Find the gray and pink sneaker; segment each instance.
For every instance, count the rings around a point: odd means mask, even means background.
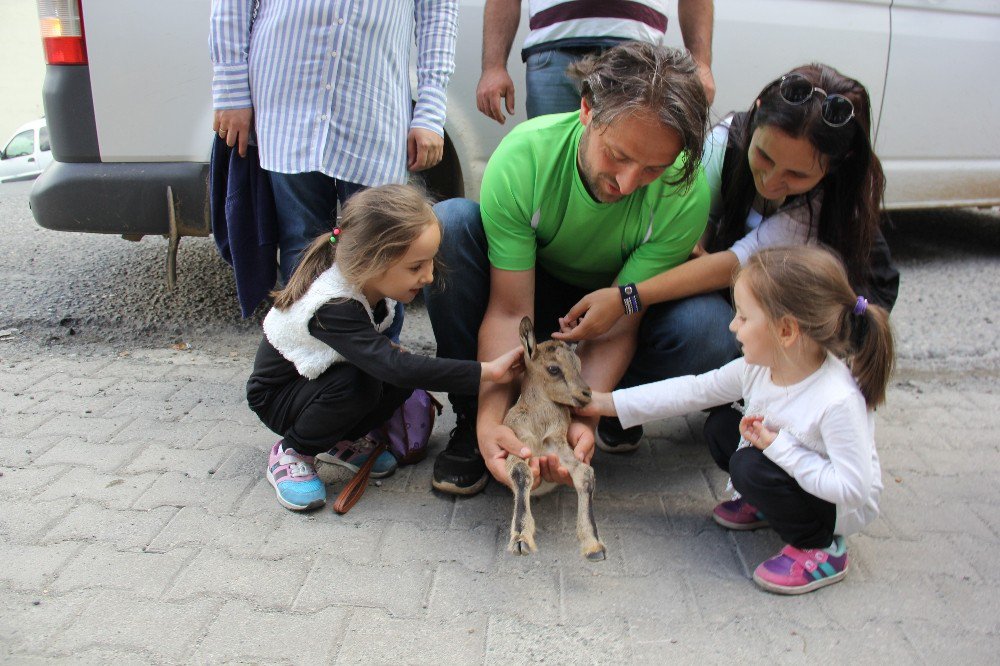
[[[326,488],[315,472],[313,457],[300,454],[293,449],[284,448],[284,440],[280,440],[271,449],[266,475],[268,480],[274,488],[279,504],[291,510],[300,511],[322,507],[326,500]]]
[[[734,530],[752,530],[768,526],[768,522],[762,513],[754,506],[741,498],[720,503],[713,509],[713,517],[716,522],[724,527]]]
[[[799,549],[787,544],[779,554],[765,561],[757,567],[753,575],[754,582],[761,588],[774,593],[788,595],[802,594],[838,582],[844,578],[848,570],[848,557],[843,538],[835,535],[833,545],[827,549]]]

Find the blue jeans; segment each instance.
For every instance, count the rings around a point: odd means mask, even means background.
[[[526,62],[526,109],[528,118],[549,114],[566,112],[580,109],[581,95],[576,85],[566,74],[566,68],[580,57],[555,49],[529,55]]]
[[[478,333],[488,303],[490,288],[488,247],[478,204],[464,199],[451,199],[436,204],[433,209],[444,227],[439,255],[448,272],[443,276],[444,284],[425,288],[425,300],[437,344],[438,357],[476,360]],[[713,292],[680,300],[648,306],[639,330],[637,351],[619,387],[626,387],[672,377],[705,372],[722,366],[739,355],[739,348],[728,326],[733,314],[732,307],[722,294]],[[555,318],[565,314],[587,290],[563,284],[536,268],[536,328],[540,340],[545,338]]]
[[[586,55],[598,55],[622,41],[614,38],[606,38],[576,49],[553,49],[531,54],[526,61],[526,109],[528,118],[549,114],[560,113],[580,110],[581,95],[576,83],[566,73],[569,66]]]
[[[349,198],[366,187],[362,185],[336,179],[319,172],[310,172],[291,174],[268,172],[272,184],[279,228],[279,266],[283,284],[287,284],[304,249],[319,235],[330,232],[335,222],[338,203],[342,207]],[[393,323],[384,335],[398,343],[404,315],[402,304],[397,304]]]

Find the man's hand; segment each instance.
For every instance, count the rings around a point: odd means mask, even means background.
[[[554,339],[570,342],[596,338],[608,331],[625,313],[620,291],[616,286],[597,290],[586,295],[571,308],[567,315],[559,319],[561,330],[552,334]]]
[[[589,464],[594,454],[595,446],[595,437],[594,426],[582,421],[574,419],[570,424],[567,437],[569,444],[573,448],[574,456],[582,462]]]
[[[698,74],[704,89],[707,98],[710,106],[714,101],[716,90],[714,78],[711,68],[707,65],[698,62],[697,65]]]
[[[479,111],[503,125],[506,119],[504,115],[500,100],[504,98],[507,114],[513,115],[515,107],[515,93],[514,84],[505,67],[497,67],[484,70],[478,84],[476,93],[477,105]]]
[[[742,436],[752,445],[762,451],[772,444],[777,437],[777,433],[763,425],[764,417],[759,416],[746,416],[741,419],[739,429]]]
[[[444,138],[436,133],[427,129],[416,127],[410,129],[407,138],[407,167],[409,171],[414,172],[425,170],[434,166],[440,162],[443,156]]]
[[[213,131],[217,133],[230,147],[238,146],[238,152],[241,157],[245,157],[250,135],[253,119],[253,111],[252,107],[237,109],[223,109],[214,111]]]
[[[575,420],[570,423],[567,435],[567,439],[575,457],[582,462],[589,464],[594,452],[595,442],[594,431],[588,424]],[[560,463],[558,456],[551,455],[538,458],[539,468],[541,478],[547,481],[572,486],[573,480],[567,468]]]
[[[516,455],[527,460],[532,467],[535,488],[540,482],[541,478],[538,473],[538,461],[531,459],[531,450],[521,442],[510,428],[501,424],[489,428],[485,427],[481,423],[477,425],[480,451],[487,467],[494,478],[508,487],[512,487],[506,467],[506,459],[508,455]]]

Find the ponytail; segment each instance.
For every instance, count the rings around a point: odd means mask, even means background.
[[[336,244],[333,240],[335,237],[333,232],[325,232],[316,238],[312,242],[302,254],[300,260],[287,284],[282,289],[273,291],[270,295],[274,300],[274,306],[280,310],[284,310],[290,307],[303,296],[318,277],[333,265],[336,257]]]
[[[887,386],[895,364],[894,343],[889,321],[888,312],[880,306],[866,304],[861,308],[862,300],[859,296],[858,305],[848,315],[847,327],[849,331],[850,345],[850,363],[851,371],[867,404],[871,408],[881,405],[885,401]],[[859,308],[863,311],[859,314],[855,314]]]

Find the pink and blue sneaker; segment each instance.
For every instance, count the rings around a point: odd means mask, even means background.
[[[372,455],[377,445],[376,441],[366,436],[353,441],[347,440],[339,441],[330,451],[317,454],[316,459],[326,463],[334,464],[346,469],[352,474],[356,474]],[[390,476],[396,471],[398,464],[391,452],[385,450],[376,458],[369,476],[374,479],[380,479]]]
[[[773,593],[789,595],[803,594],[840,581],[845,577],[848,570],[848,558],[843,537],[835,536],[832,546],[824,549],[799,549],[787,544],[779,554],[765,561],[757,567],[753,575],[754,582],[762,588]]]
[[[300,454],[293,449],[284,448],[284,440],[281,440],[271,449],[267,471],[267,479],[275,489],[278,502],[284,507],[294,511],[300,511],[322,507],[326,500],[326,488],[315,472],[313,457]]]

